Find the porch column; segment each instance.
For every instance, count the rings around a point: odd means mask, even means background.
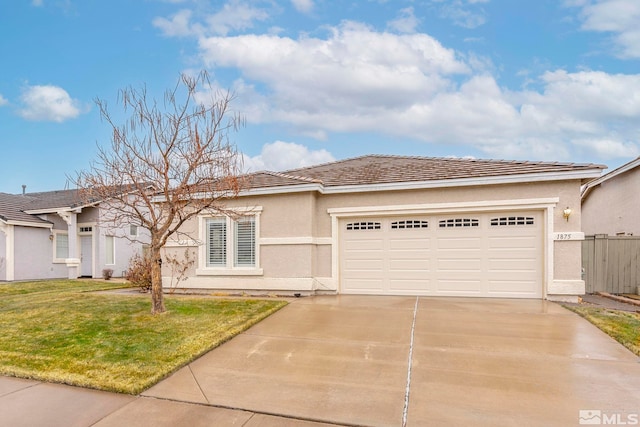
[[[70,212],[66,211],[58,212],[58,215],[67,223],[68,229],[68,258],[65,259],[66,266],[68,267],[68,279],[77,279],[79,276],[80,263],[81,263],[78,245],[77,212],[75,211]]]

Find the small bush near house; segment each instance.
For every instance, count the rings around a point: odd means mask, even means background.
[[[152,284],[151,266],[151,262],[150,256],[137,254],[130,259],[128,269],[125,275],[125,279],[132,283],[135,286],[139,287],[141,292],[150,292]]]
[[[109,280],[112,278],[113,274],[113,270],[108,268],[102,270],[102,276],[104,280]]]

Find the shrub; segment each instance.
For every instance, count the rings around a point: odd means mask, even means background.
[[[109,280],[112,278],[113,274],[113,269],[107,268],[106,268],[102,270],[102,276],[104,280]]]
[[[132,283],[135,286],[139,287],[141,292],[147,292],[151,290],[152,284],[152,276],[151,272],[152,268],[151,256],[136,254],[130,259],[128,269],[125,274],[125,279]]]

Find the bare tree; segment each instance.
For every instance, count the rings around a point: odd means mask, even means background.
[[[214,91],[205,71],[196,76],[183,74],[174,88],[165,92],[163,103],[147,97],[146,87],[138,89],[130,87],[120,91],[118,99],[122,106],[126,117],[121,124],[116,124],[104,100],[95,100],[103,120],[112,127],[111,144],[105,147],[98,146],[97,158],[88,170],[79,172],[76,182],[86,201],[99,201],[110,209],[103,210],[101,222],[116,229],[135,224],[149,231],[150,239],[150,255],[152,259],[152,314],[165,312],[162,284],[161,250],[171,235],[178,234],[183,223],[204,212],[225,212],[224,199],[236,196],[240,189],[239,164],[235,147],[230,144],[228,135],[243,124],[243,118],[230,110],[232,94]],[[208,98],[202,103],[204,93]]]

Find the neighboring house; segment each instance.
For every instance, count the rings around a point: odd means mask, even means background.
[[[0,281],[88,277],[102,277],[102,269],[112,269],[114,276],[121,276],[128,266],[129,260],[134,253],[141,251],[143,242],[149,241],[144,230],[132,225],[125,225],[120,229],[114,230],[101,227],[101,217],[104,211],[99,202],[86,204],[81,201],[78,190],[63,190],[17,195],[0,193]]]
[[[583,214],[582,229],[587,235],[604,234],[615,236],[640,236],[640,167],[640,157],[627,163],[586,184],[582,191],[582,210]]]
[[[235,209],[239,216],[202,215],[183,227],[180,239],[166,244],[165,252],[180,257],[188,250],[195,261],[181,287],[236,292],[303,294],[324,293],[526,298],[574,300],[586,290],[581,275],[580,241],[585,235],[581,233],[580,186],[589,180],[599,177],[605,166],[590,164],[481,160],[371,155],[278,173],[265,171],[246,175],[246,189],[235,199],[226,200],[226,207]],[[166,262],[162,267],[165,287],[175,285],[175,273]]]

